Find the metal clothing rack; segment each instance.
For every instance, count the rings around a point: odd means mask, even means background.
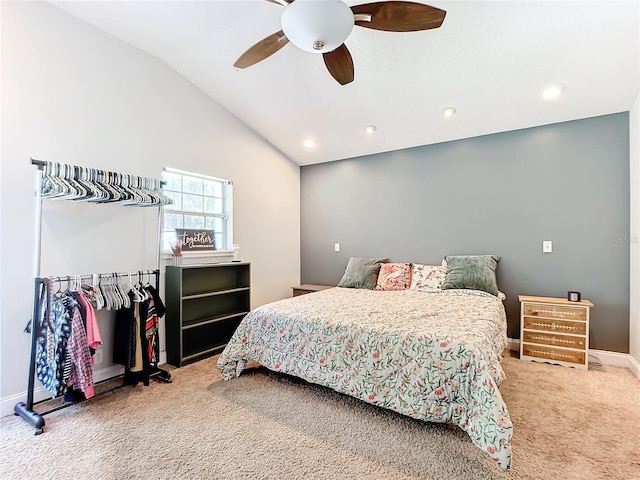
[[[42,316],[42,300],[46,292],[46,277],[40,277],[41,260],[42,184],[43,170],[48,163],[40,160],[31,159],[31,163],[38,167],[36,179],[36,193],[35,222],[36,234],[34,287],[33,306],[33,315],[31,325],[31,346],[27,396],[27,402],[18,402],[14,408],[14,413],[36,428],[35,435],[42,434],[45,423],[43,415],[47,414],[78,402],[68,402],[40,414],[34,410],[35,371],[36,365],[37,342],[40,332],[40,320]],[[155,345],[156,362],[150,365],[149,377],[158,379],[167,383],[171,383],[171,373],[158,367],[159,353],[159,341]],[[121,277],[138,274],[140,281],[144,275],[155,275],[155,288],[159,291],[160,270],[157,268],[153,270],[100,274],[111,277]],[[157,250],[158,268],[160,259],[160,208],[158,214],[158,236]],[[53,281],[58,283],[72,280],[79,276],[64,276],[60,277],[53,277]],[[97,391],[94,397],[110,392],[125,385],[124,383],[111,388]],[[112,381],[123,375],[119,375],[99,382],[97,385]],[[80,276],[81,279],[92,278],[93,274]],[[159,182],[159,186],[165,182]]]

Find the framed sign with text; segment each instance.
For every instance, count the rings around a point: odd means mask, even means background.
[[[199,229],[187,229],[175,228],[176,236],[176,240],[182,245],[182,251],[192,251],[215,250],[215,238],[213,230]]]

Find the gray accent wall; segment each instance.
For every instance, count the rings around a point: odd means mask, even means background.
[[[498,286],[507,295],[508,337],[519,338],[519,294],[564,297],[569,289],[582,292],[582,297],[596,304],[591,313],[591,348],[629,353],[629,304],[630,240],[630,236],[629,113],[621,113],[309,166],[301,167],[301,279],[303,283],[337,284],[350,257],[386,256],[392,261],[439,264],[445,255],[468,254],[495,254],[501,257],[497,270]],[[542,240],[553,240],[553,253],[542,253]],[[341,252],[334,252],[334,243],[340,243]]]

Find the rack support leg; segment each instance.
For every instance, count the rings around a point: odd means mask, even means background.
[[[15,415],[17,415],[21,417],[35,428],[36,428],[35,434],[37,435],[42,434],[45,423],[43,416],[39,414],[32,410],[28,409],[24,402],[20,402],[15,405],[14,410]]]

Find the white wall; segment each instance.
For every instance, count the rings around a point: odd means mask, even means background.
[[[44,2],[2,2],[1,6],[2,26],[1,208],[0,303],[0,397],[3,414],[7,414],[26,391],[29,356],[29,336],[22,331],[31,314],[34,265],[34,168],[30,163],[30,157],[158,178],[164,165],[234,180],[234,242],[241,245],[241,259],[252,262],[252,306],[289,296],[291,286],[299,282],[300,220],[299,167],[164,63],[112,37]],[[45,200],[42,227],[42,275],[136,270],[156,267],[157,209],[150,209]],[[110,319],[102,318],[101,327]]]
[[[630,180],[631,184],[630,233],[631,238],[630,245],[630,341],[629,351],[636,364],[636,369],[640,371],[640,94],[635,100],[630,111]]]

